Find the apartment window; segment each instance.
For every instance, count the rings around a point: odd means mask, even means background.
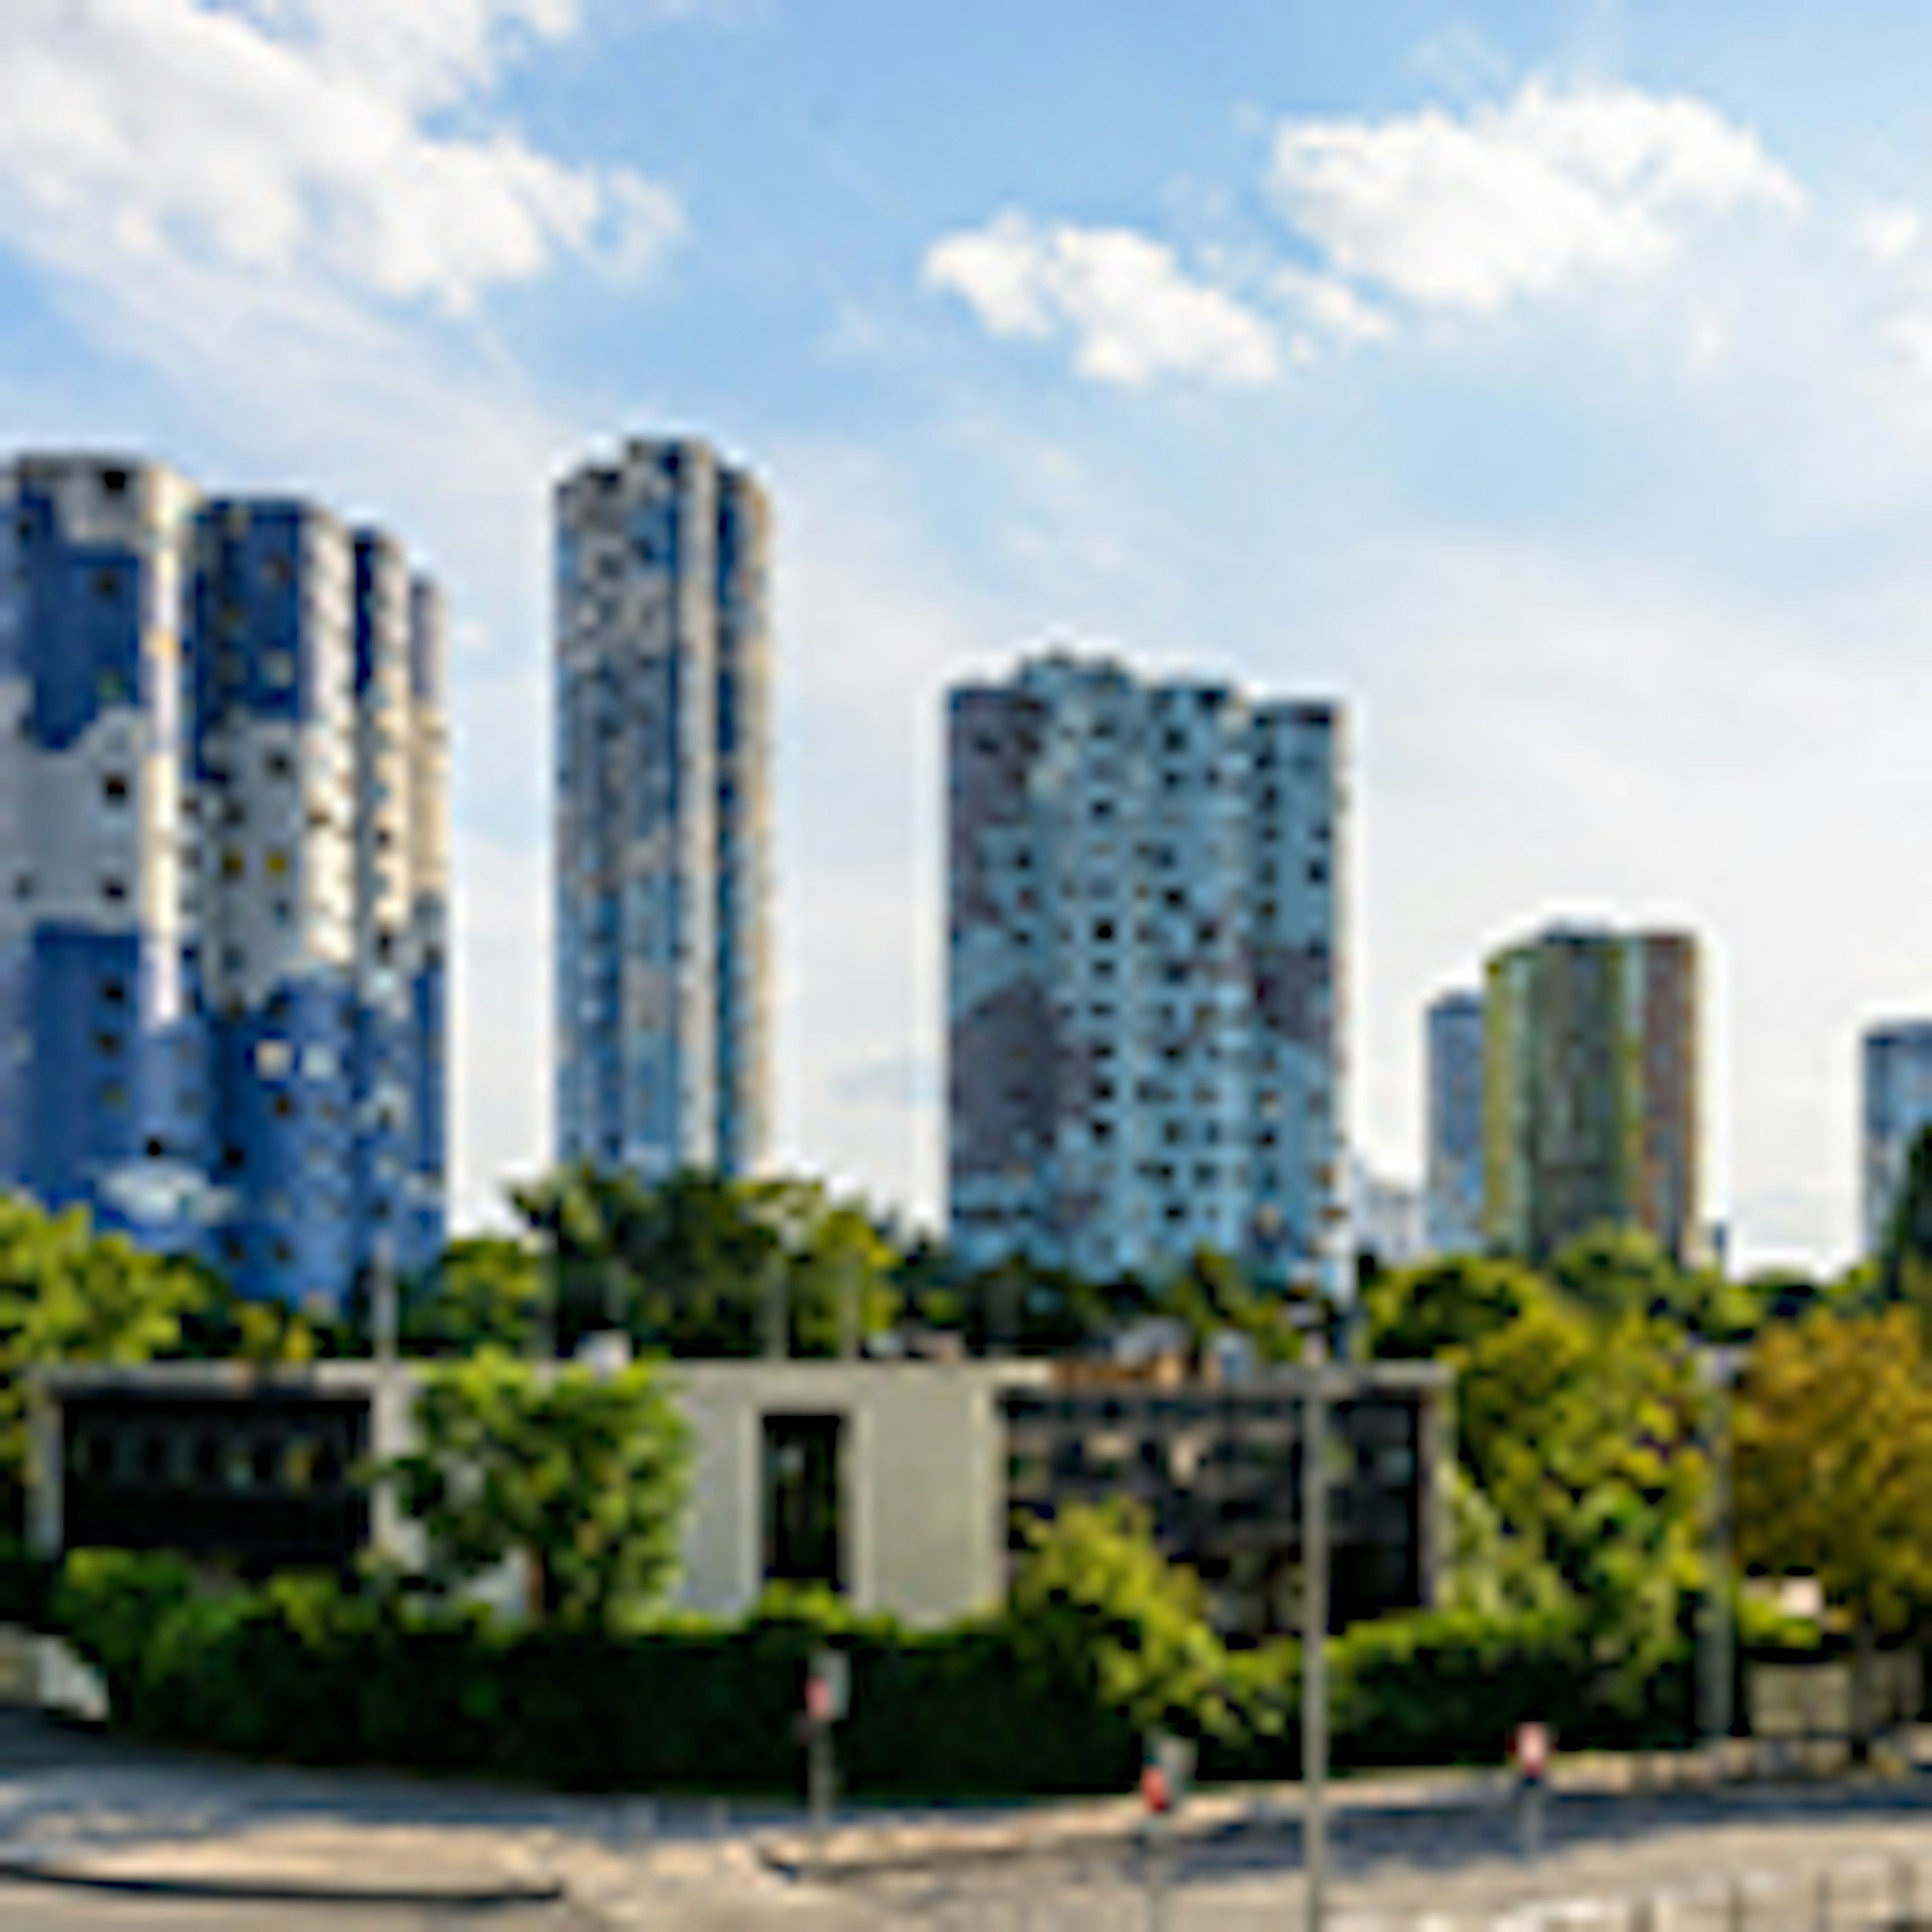
[[[230,847],[224,850],[221,859],[221,872],[224,878],[232,879],[242,878],[244,871],[245,862],[243,854],[238,848]]]
[[[122,1050],[122,1041],[121,1035],[103,1029],[94,1034],[94,1043],[98,1051],[104,1058],[117,1058]]]
[[[100,482],[104,494],[112,496],[120,496],[127,494],[130,478],[127,470],[117,467],[104,469],[100,473]]]
[[[111,1006],[124,1006],[128,999],[128,989],[124,982],[117,978],[109,978],[102,982],[100,990],[102,1001]]]
[[[124,881],[117,878],[110,877],[102,880],[100,890],[104,899],[111,903],[118,903],[126,900],[127,888]]]
[[[103,782],[103,797],[110,806],[121,806],[127,802],[129,790],[128,779],[124,773],[115,772],[106,776]]]
[[[290,864],[289,854],[284,848],[271,848],[266,858],[265,869],[271,878],[280,878],[286,875]]]
[[[118,1082],[107,1082],[100,1088],[100,1099],[102,1105],[111,1112],[124,1111],[128,1103],[128,1090],[124,1085]]]
[[[266,761],[266,770],[271,778],[278,780],[286,780],[292,773],[292,764],[288,753],[280,751],[270,752]]]

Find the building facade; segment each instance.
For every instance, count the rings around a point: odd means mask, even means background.
[[[1116,663],[1054,654],[1027,662],[1008,682],[953,690],[949,722],[950,1216],[954,1246],[968,1266],[987,1266],[1013,1255],[1096,1278],[1160,1271],[1204,1245],[1242,1258],[1266,1279],[1341,1286],[1348,1193],[1343,1146],[1342,718],[1332,704],[1256,700],[1219,684],[1144,682]]]
[[[1862,1040],[1862,1214],[1865,1253],[1876,1256],[1884,1246],[1898,1189],[1904,1180],[1912,1144],[1920,1132],[1932,1123],[1932,1021],[1888,1023],[1867,1030]]]
[[[1699,977],[1696,941],[1688,934],[1556,928],[1492,957],[1487,965],[1484,1029],[1485,1227],[1490,1246],[1540,1261],[1569,1240],[1605,1223],[1644,1228],[1681,1262],[1700,1256]]]
[[[1068,1509],[1132,1497],[1163,1554],[1201,1577],[1208,1613],[1222,1630],[1256,1636],[1294,1627],[1301,1607],[1300,1445],[1308,1386],[1300,1368],[1273,1368],[1232,1382],[1073,1380],[1041,1360],[992,1362],[676,1361],[664,1368],[694,1450],[690,1504],[680,1526],[680,1606],[716,1616],[744,1617],[774,1582],[830,1588],[860,1611],[938,1626],[997,1607],[1038,1526]],[[32,1444],[28,1536],[44,1558],[83,1546],[172,1550],[213,1568],[252,1575],[285,1567],[349,1572],[371,1545],[415,1569],[424,1562],[421,1531],[367,1470],[419,1448],[414,1418],[423,1364],[385,1368],[364,1360],[256,1367],[236,1363],[65,1364],[34,1376],[26,1395]],[[1450,1551],[1445,1469],[1454,1454],[1454,1376],[1435,1363],[1371,1363],[1325,1370],[1331,1478],[1327,1504],[1334,1623],[1436,1604]],[[524,1570],[512,1564],[482,1582],[483,1593],[508,1610],[524,1606]]]
[[[1484,1005],[1480,993],[1457,990],[1432,1001],[1426,1013],[1427,1136],[1425,1184],[1426,1242],[1432,1252],[1445,1255],[1475,1253],[1484,1246]]]
[[[628,1169],[648,1180],[689,1166],[748,1174],[762,1160],[769,1129],[769,509],[759,483],[697,441],[636,441],[564,478],[556,494],[556,1112],[559,1157]]]
[[[407,1270],[434,1260],[443,1235],[444,759],[436,600],[392,542],[302,502],[208,499],[163,466],[117,458],[24,456],[0,474],[0,824],[15,872],[0,901],[0,1181],[56,1207],[85,1205],[104,1226],[216,1263],[246,1294],[334,1305],[377,1256]]]

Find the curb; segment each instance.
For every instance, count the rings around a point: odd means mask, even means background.
[[[556,1880],[505,1883],[485,1887],[333,1885],[268,1878],[182,1877],[104,1871],[56,1859],[0,1856],[0,1882],[44,1886],[158,1897],[267,1904],[324,1904],[404,1910],[439,1907],[486,1910],[560,1903],[568,1897],[566,1886]]]

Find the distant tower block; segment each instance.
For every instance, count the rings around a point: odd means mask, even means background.
[[[1014,1255],[1096,1278],[1172,1267],[1204,1245],[1238,1257],[1268,1280],[1341,1286],[1348,1189],[1343,1159],[1342,716],[1332,704],[1258,700],[1216,683],[1144,682],[1117,662],[1055,654],[1026,660],[1008,682],[955,688],[950,711],[950,1178],[952,1237],[962,1261],[977,1267]]]
[[[442,1004],[412,1024],[407,988],[424,974],[441,979],[446,806],[440,749],[412,780],[410,745],[442,742],[440,696],[414,693],[409,673],[416,620],[406,566],[394,543],[299,500],[208,500],[161,466],[116,458],[26,456],[0,472],[0,700],[16,723],[0,746],[0,845],[18,856],[0,922],[0,1180],[58,1206],[75,1202],[149,1244],[206,1256],[250,1294],[336,1304],[385,1236],[398,1266],[426,1267],[440,1250],[443,1227]]]
[[[1485,1226],[1491,1246],[1540,1260],[1574,1237],[1604,1224],[1643,1228],[1681,1262],[1701,1258],[1698,965],[1696,941],[1688,934],[1558,927],[1490,959],[1485,1004]]]
[[[685,1166],[748,1174],[760,1165],[768,1137],[770,808],[768,508],[760,485],[698,442],[640,440],[564,478],[556,497],[556,1094],[558,1154],[657,1178]]]

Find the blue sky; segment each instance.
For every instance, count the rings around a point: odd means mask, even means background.
[[[1901,4],[1438,4],[1282,0],[910,7],[852,0],[7,0],[0,10],[0,422],[9,444],[136,446],[218,486],[300,487],[400,530],[445,581],[457,616],[458,1211],[472,1222],[548,1144],[547,490],[561,467],[629,431],[697,430],[768,475],[778,506],[780,1111],[785,1158],[923,1213],[937,1202],[941,1154],[941,689],[1053,636],[1348,704],[1354,733],[1354,1122],[1377,1168],[1419,1170],[1420,1006],[1500,943],[1558,914],[1687,922],[1708,942],[1710,1193],[1746,1259],[1843,1260],[1856,1238],[1856,1036],[1868,1022],[1932,1007],[1932,16]]]

